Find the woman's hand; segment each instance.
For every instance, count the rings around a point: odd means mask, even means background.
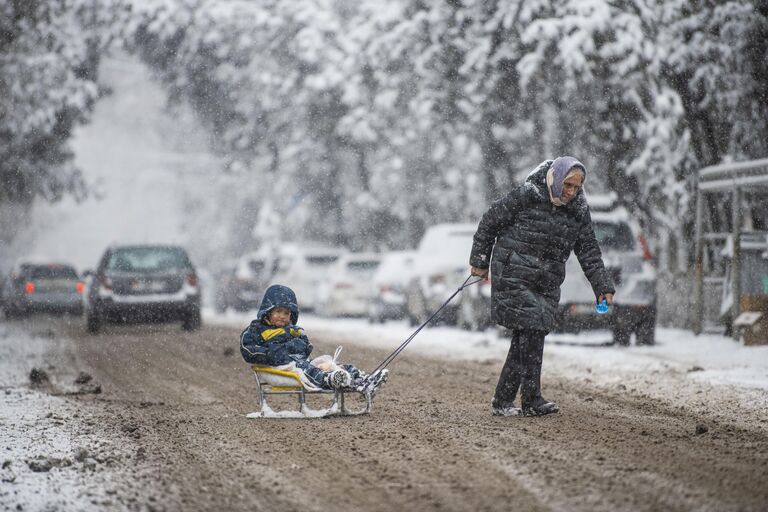
[[[487,277],[489,270],[488,268],[484,269],[472,266],[470,268],[470,272],[472,276],[480,277],[485,278]]]
[[[612,305],[613,299],[613,294],[611,293],[603,293],[605,294],[600,294],[600,295],[597,300],[598,304],[602,302],[604,298],[605,299],[608,305]]]

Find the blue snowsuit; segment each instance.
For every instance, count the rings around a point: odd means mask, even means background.
[[[289,288],[281,285],[272,285],[266,291],[256,317],[240,335],[240,349],[243,359],[250,364],[258,364],[272,366],[279,366],[294,362],[317,387],[328,387],[324,380],[325,372],[310,363],[308,358],[314,348],[302,329],[296,325],[299,313],[295,292]],[[291,324],[285,327],[276,327],[267,320],[268,312],[277,307],[284,307],[290,311]],[[359,370],[350,365],[342,365],[355,379],[359,374]]]

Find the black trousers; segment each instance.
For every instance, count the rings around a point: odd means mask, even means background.
[[[512,406],[519,388],[523,407],[541,397],[541,371],[543,355],[544,338],[548,332],[529,330],[515,330],[512,334],[510,348],[498,382],[493,400],[493,407],[507,407]]]

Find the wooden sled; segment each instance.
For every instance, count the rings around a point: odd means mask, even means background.
[[[352,416],[370,413],[372,405],[372,399],[370,395],[353,389],[339,389],[333,390],[308,387],[302,380],[299,374],[300,370],[288,371],[269,366],[254,364],[252,368],[257,388],[257,395],[260,406],[260,411],[249,413],[246,418],[303,418],[337,416]],[[274,411],[269,405],[266,397],[270,395],[295,395],[298,400],[298,410],[292,410]],[[324,409],[311,409],[306,402],[307,396],[317,394],[328,395],[331,399],[330,405]],[[346,406],[345,395],[360,395],[365,402],[361,408],[351,409]]]

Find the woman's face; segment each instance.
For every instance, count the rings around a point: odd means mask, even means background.
[[[575,197],[581,188],[584,180],[584,174],[581,172],[576,172],[565,179],[563,183],[561,196],[560,199],[563,203],[567,203]]]
[[[273,325],[277,327],[284,327],[288,325],[290,321],[290,309],[283,307],[276,307],[269,312],[268,317],[269,322]]]

